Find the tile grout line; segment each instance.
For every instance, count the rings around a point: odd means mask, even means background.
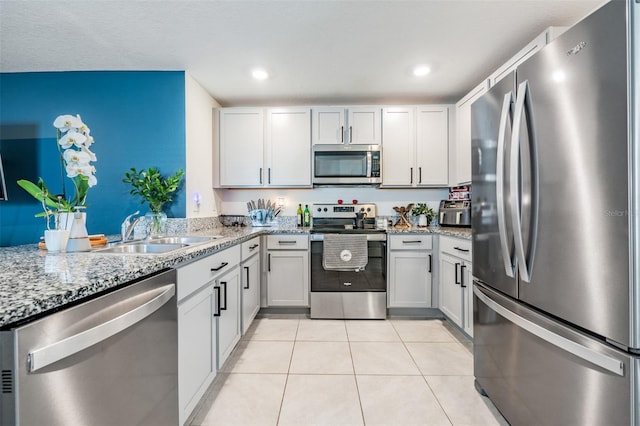
[[[296,331],[294,337],[292,349],[290,357],[288,369],[286,375],[285,382],[283,390],[281,399],[280,406],[276,420],[276,426],[280,423],[280,419],[282,412],[289,377],[290,373],[293,356],[295,348],[297,341],[297,337],[300,325],[300,321],[298,318],[298,322],[296,326]]]
[[[361,396],[357,378],[356,370],[351,346],[351,341],[349,338],[348,330],[345,321],[344,323],[345,331],[347,335],[347,341],[349,349],[349,353],[353,370],[353,376],[356,387],[362,420],[363,426],[366,426],[366,420],[362,402],[362,398]]]

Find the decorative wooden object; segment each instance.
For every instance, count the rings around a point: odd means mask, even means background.
[[[393,207],[394,210],[400,214],[400,219],[394,227],[401,229],[408,229],[412,227],[412,226],[407,217],[414,205],[413,202],[405,207]]]

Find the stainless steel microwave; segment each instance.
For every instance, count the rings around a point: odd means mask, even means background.
[[[325,145],[313,147],[313,185],[346,185],[381,184],[381,147],[377,145],[362,145],[332,146]]]

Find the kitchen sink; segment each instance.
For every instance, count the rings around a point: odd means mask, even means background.
[[[93,251],[100,254],[110,253],[117,254],[159,254],[166,253],[183,248],[188,246],[188,244],[172,243],[174,244],[150,243],[144,242],[142,243],[131,243],[116,245],[106,248]]]
[[[145,240],[145,243],[154,244],[188,244],[186,245],[198,244],[208,242],[221,237],[217,236],[175,236],[173,237],[163,237],[153,238],[149,240]]]

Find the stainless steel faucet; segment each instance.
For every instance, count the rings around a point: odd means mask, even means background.
[[[141,212],[137,211],[127,216],[121,225],[121,239],[123,242],[129,240],[137,223],[142,219],[142,216],[136,217],[131,223],[130,220],[131,218],[139,214]]]

